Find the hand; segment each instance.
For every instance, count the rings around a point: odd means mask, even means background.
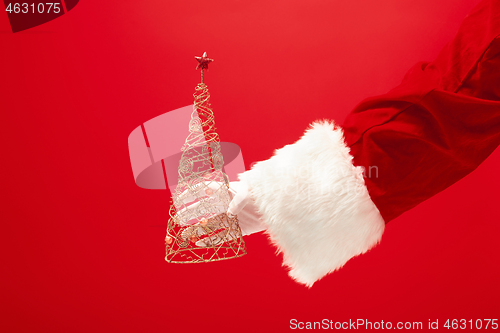
[[[238,217],[240,227],[243,236],[266,230],[266,228],[261,215],[259,212],[252,197],[251,199],[249,188],[247,183],[243,181],[237,182],[230,182],[230,186],[229,190],[233,197],[229,205],[228,212],[230,214],[237,215]]]
[[[245,182],[230,182],[229,193],[232,199],[226,212],[229,217],[237,215],[241,231],[243,236],[262,231],[266,229],[261,216],[258,212],[253,199],[250,196],[250,192],[248,186]],[[238,238],[239,236],[227,223],[227,219],[221,219],[217,214],[213,216],[198,222],[187,228],[182,232],[181,236],[186,244],[194,237],[199,238],[209,233],[215,232],[219,229],[223,230],[210,236],[199,240],[195,242],[196,246],[205,247],[212,246]],[[200,187],[199,193],[195,193],[200,197],[208,197],[209,201],[217,202],[217,191],[221,188],[221,184],[217,182],[212,182]],[[195,210],[201,202],[198,201],[177,212],[186,223],[186,217],[190,215],[189,212]],[[193,195],[189,196],[180,194],[183,202],[191,202],[196,199]],[[224,213],[223,205],[216,205],[216,210],[218,214]]]

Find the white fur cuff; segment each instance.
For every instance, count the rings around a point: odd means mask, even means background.
[[[290,268],[289,275],[297,281],[309,286],[327,274],[340,268],[352,257],[364,253],[379,242],[384,231],[385,223],[378,210],[370,198],[363,179],[362,168],[353,166],[349,150],[344,141],[342,130],[329,123],[313,123],[299,141],[276,151],[274,156],[268,160],[257,163],[252,169],[240,175],[240,179],[249,183],[250,192],[266,225],[272,241],[284,255],[284,264]]]

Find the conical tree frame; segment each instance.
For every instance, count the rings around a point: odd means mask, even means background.
[[[216,261],[239,257],[246,254],[246,249],[239,225],[237,216],[226,214],[231,199],[228,178],[223,172],[223,159],[219,138],[216,132],[213,112],[209,101],[210,97],[207,86],[203,83],[196,86],[194,97],[194,108],[189,125],[189,134],[181,149],[182,153],[178,169],[179,178],[177,187],[172,195],[172,203],[165,241],[166,247],[166,254],[165,261],[173,263],[196,263]]]

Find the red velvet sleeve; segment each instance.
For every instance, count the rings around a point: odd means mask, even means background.
[[[346,143],[350,146],[354,164],[365,168],[365,181],[370,195],[386,223],[453,184],[471,172],[491,154],[500,143],[500,1],[488,0],[480,3],[464,21],[453,41],[447,45],[434,62],[417,64],[406,76],[401,85],[387,94],[365,100],[347,117],[344,126]]]

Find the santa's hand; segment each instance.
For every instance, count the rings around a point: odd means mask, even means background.
[[[254,201],[250,194],[250,191],[247,183],[243,181],[230,183],[230,191],[233,196],[232,200],[229,205],[228,214],[238,215],[239,225],[243,236],[248,235],[265,230],[266,228],[261,215],[258,211]]]
[[[258,212],[249,191],[248,186],[245,182],[230,182],[229,192],[232,198],[227,213],[230,217],[233,215],[237,215],[241,232],[243,236],[265,230],[266,228],[262,221],[261,215]],[[217,217],[212,217],[201,221],[185,229],[181,235],[185,243],[196,239],[195,246],[205,247],[217,245],[235,239],[239,237],[236,230],[230,229],[225,218],[222,223]],[[185,216],[187,211],[194,209],[200,204],[198,202],[188,206],[177,213]],[[213,182],[213,186],[209,187],[216,189],[220,188],[220,184]],[[201,239],[199,238],[216,231],[222,230],[215,234]],[[213,191],[209,196],[215,196],[217,192]],[[221,207],[217,207],[219,213],[223,213],[223,210],[219,211]]]

